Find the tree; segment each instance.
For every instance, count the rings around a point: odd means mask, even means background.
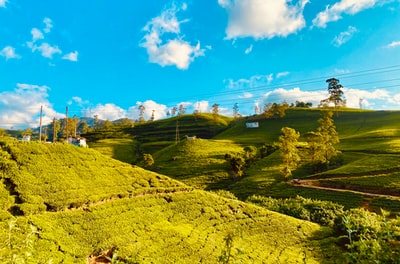
[[[295,103],[295,107],[302,108],[308,108],[312,107],[312,103],[310,102],[306,102],[308,103],[301,101],[296,101]]]
[[[111,129],[114,125],[111,121],[107,120],[105,120],[103,127],[103,128],[107,130]]]
[[[338,79],[334,78],[332,78],[325,80],[328,84],[328,88],[329,98],[325,99],[320,102],[320,106],[325,106],[329,104],[329,103],[333,103],[337,112],[338,108],[338,107],[347,105],[346,104],[346,100],[342,97],[344,97],[344,93],[342,90],[343,86],[340,84]]]
[[[143,160],[146,167],[149,167],[153,165],[154,164],[154,160],[151,154],[144,154],[143,156]]]
[[[0,128],[0,137],[3,137],[7,135],[6,130],[2,128]]]
[[[215,120],[219,112],[219,104],[215,103],[216,104],[213,104],[211,111],[212,109],[212,112],[214,119]]]
[[[154,121],[155,119],[155,110],[152,110],[152,111],[151,119],[149,120]]]
[[[238,103],[235,103],[233,107],[233,114],[234,118],[238,118],[239,116],[239,108]]]
[[[80,120],[78,127],[78,131],[81,131],[79,132],[84,134],[88,132],[88,128],[89,128],[86,120],[82,119],[84,120]]]
[[[332,111],[324,110],[322,113],[322,117],[317,122],[321,125],[317,128],[317,132],[311,132],[307,134],[311,162],[317,165],[320,164],[325,164],[328,169],[331,160],[338,155],[339,151],[336,150],[335,146],[339,141],[339,137],[335,127],[333,119],[332,120],[333,113]]]
[[[283,176],[287,179],[292,175],[292,170],[296,168],[300,160],[300,157],[297,148],[297,143],[300,136],[299,132],[291,128],[287,127],[283,127],[281,130],[282,134],[279,138],[279,142],[278,144],[280,151],[280,155],[282,159],[283,166],[281,172]]]
[[[267,118],[276,118],[278,117],[283,118],[285,115],[286,111],[289,107],[289,104],[286,102],[281,103],[283,104],[272,103],[274,104],[269,103],[264,105],[264,114],[266,117]]]
[[[174,107],[170,110],[171,115],[174,116],[175,116],[177,109],[178,108]]]
[[[144,116],[145,107],[143,105],[139,105],[139,123],[143,123],[145,121]]]
[[[183,104],[180,104],[178,110],[178,115],[180,116],[184,115],[186,110]]]
[[[246,166],[246,162],[245,158],[238,154],[227,154],[226,153],[225,158],[230,163],[232,172],[236,177],[240,177],[243,175],[244,171],[243,172],[245,164]]]
[[[324,145],[324,152],[325,160],[328,164],[329,166],[329,162],[332,158],[337,156],[338,152],[335,148],[335,145],[339,143],[339,137],[334,124],[333,116],[333,112],[331,111],[322,111],[323,117],[318,120],[320,127],[316,130],[321,134]]]

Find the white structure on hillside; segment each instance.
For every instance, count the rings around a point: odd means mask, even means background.
[[[259,128],[259,123],[257,122],[246,122],[246,128]]]
[[[81,138],[69,137],[67,141],[69,144],[73,144],[73,145],[82,147],[86,148],[87,146],[86,140],[85,138]]]
[[[23,135],[22,139],[20,140],[28,142],[31,140],[31,136],[29,135]]]

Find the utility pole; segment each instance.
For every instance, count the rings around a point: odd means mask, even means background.
[[[74,116],[74,126],[75,124],[74,131],[74,136],[76,139],[77,135],[77,126],[78,118],[75,114]]]
[[[55,143],[56,139],[56,119],[54,116],[53,121],[53,143]]]
[[[179,122],[177,119],[176,124],[176,143],[180,142],[179,141]]]
[[[68,143],[68,106],[66,106],[66,139]]]
[[[39,135],[39,141],[41,141],[42,137],[42,114],[43,106],[41,106],[40,111],[40,120]]]

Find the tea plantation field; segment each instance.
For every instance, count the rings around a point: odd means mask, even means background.
[[[37,142],[28,143],[8,139],[0,141],[1,152],[0,159],[1,176],[0,193],[0,263],[85,263],[103,260],[110,263],[294,263],[334,263],[341,259],[343,250],[336,245],[332,229],[270,211],[256,205],[243,202],[233,198],[199,190],[160,174],[121,162],[103,155],[97,151],[64,144],[45,144]],[[214,170],[211,163],[210,171]]]

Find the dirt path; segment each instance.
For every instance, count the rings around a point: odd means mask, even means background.
[[[347,189],[334,188],[328,187],[324,187],[316,185],[316,184],[319,180],[301,180],[300,183],[291,185],[306,188],[311,188],[316,189],[333,191],[342,192],[350,192],[363,195],[363,196],[372,197],[390,198],[395,199],[400,199],[400,196],[389,195],[372,193],[365,192]]]

